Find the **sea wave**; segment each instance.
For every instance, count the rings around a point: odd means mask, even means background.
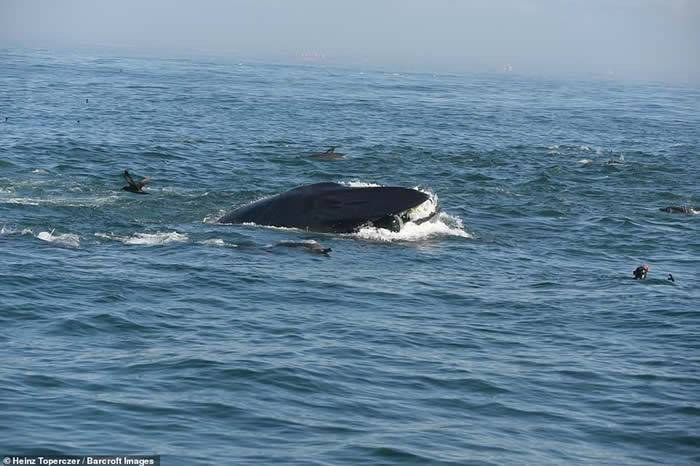
[[[210,239],[199,241],[198,244],[209,246],[224,247],[230,247],[235,248],[239,246],[237,245],[232,243],[228,243],[223,240],[224,239],[218,238],[212,238],[214,239]]]
[[[0,204],[28,205],[35,206],[45,206],[74,207],[101,207],[115,202],[119,197],[115,195],[99,197],[87,197],[65,198],[61,197],[49,198],[17,197],[0,198]]]
[[[218,220],[223,217],[226,213],[226,210],[222,209],[221,209],[216,213],[212,213],[208,214],[202,219],[202,223],[210,224],[214,224],[218,223]]]
[[[456,217],[441,211],[433,220],[419,224],[412,222],[408,222],[404,224],[400,231],[396,232],[381,228],[371,227],[363,227],[355,233],[351,234],[352,237],[368,240],[388,242],[415,242],[425,240],[430,238],[450,236],[470,239],[474,237],[464,229],[462,220]]]
[[[57,235],[53,233],[55,230],[50,231],[52,232],[44,231],[39,232],[36,236],[37,239],[58,245],[76,248],[80,247],[80,239],[79,235],[70,233],[60,234]]]
[[[111,240],[118,241],[128,245],[145,245],[150,246],[163,245],[175,242],[185,242],[189,240],[189,237],[185,234],[181,234],[174,231],[172,232],[140,233],[136,233],[130,236],[120,236],[109,233],[95,233],[95,237]]]
[[[33,231],[28,228],[21,229],[21,230],[9,225],[3,225],[0,229],[0,235],[13,235],[17,234],[22,235],[34,235]]]

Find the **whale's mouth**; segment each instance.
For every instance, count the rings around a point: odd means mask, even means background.
[[[437,197],[432,193],[426,192],[429,196],[427,200],[416,206],[404,212],[407,222],[412,222],[419,225],[435,218],[435,217],[441,210],[438,203]]]
[[[384,216],[374,221],[370,222],[372,227],[386,229],[393,232],[398,232],[408,223],[412,223],[418,225],[434,220],[439,213],[440,209],[434,196],[432,196],[422,203],[414,207],[399,213]]]

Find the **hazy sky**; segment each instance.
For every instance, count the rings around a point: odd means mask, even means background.
[[[0,47],[78,47],[123,49],[131,52],[187,56],[207,54],[238,60],[252,59],[275,62],[321,62],[431,71],[496,71],[510,65],[515,72],[550,74],[613,74],[620,77],[700,81],[700,0],[191,0],[0,0]]]

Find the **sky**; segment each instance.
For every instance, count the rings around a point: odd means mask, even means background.
[[[326,63],[439,72],[506,71],[544,75],[604,75],[622,78],[700,82],[700,0],[191,0],[0,0],[0,47],[61,48],[83,48],[171,56],[216,56],[236,60],[252,60],[276,63]]]

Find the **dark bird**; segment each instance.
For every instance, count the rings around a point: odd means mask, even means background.
[[[144,186],[150,181],[150,177],[144,177],[140,182],[135,182],[129,173],[128,170],[124,170],[122,175],[127,183],[127,186],[122,187],[122,191],[123,190],[137,194],[149,194],[143,190]]]

